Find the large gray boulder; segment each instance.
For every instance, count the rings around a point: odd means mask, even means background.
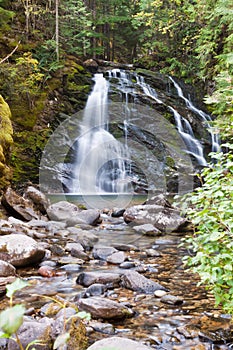
[[[138,205],[127,208],[123,216],[126,223],[131,223],[134,225],[141,225],[150,223],[162,232],[168,233],[182,229],[187,223],[187,219],[181,217],[178,210],[174,208],[171,208],[155,204],[147,204],[145,205]]]
[[[47,210],[47,213],[50,220],[59,221],[65,222],[67,226],[76,226],[74,225],[80,224],[95,225],[98,221],[100,217],[100,214],[98,210],[94,209],[81,210],[75,204],[64,201],[60,201],[49,206]]]
[[[142,344],[142,343],[125,338],[119,337],[111,337],[109,338],[103,339],[96,342],[90,346],[87,350],[114,350],[123,350],[121,349],[130,350],[152,350],[152,348]]]
[[[11,264],[16,267],[20,267],[30,265],[34,263],[40,262],[43,258],[45,254],[45,251],[39,247],[38,243],[32,238],[22,234],[13,234],[0,237],[0,255],[1,259],[7,261]]]
[[[127,317],[132,317],[133,315],[133,311],[125,306],[124,305],[112,300],[102,297],[91,297],[87,298],[82,298],[77,301],[79,309],[90,313],[92,317],[92,318],[111,319],[121,319]]]
[[[158,283],[151,280],[142,275],[136,271],[132,270],[130,270],[126,272],[121,276],[122,286],[131,290],[141,292],[147,294],[152,294],[157,290],[162,290],[167,291],[167,289]]]

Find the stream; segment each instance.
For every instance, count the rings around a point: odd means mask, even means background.
[[[155,349],[178,350],[196,349],[203,350],[231,349],[231,344],[225,344],[224,337],[224,329],[230,322],[230,317],[221,314],[221,310],[215,309],[213,296],[201,286],[197,287],[198,276],[184,270],[181,258],[187,253],[179,244],[183,233],[176,232],[169,235],[154,237],[138,234],[128,225],[123,222],[123,218],[114,218],[106,214],[102,214],[102,224],[90,230],[90,227],[83,228],[98,236],[98,241],[94,247],[103,246],[128,246],[133,248],[125,252],[128,262],[134,262],[137,269],[147,277],[158,282],[169,290],[169,294],[178,297],[182,302],[173,305],[162,303],[160,297],[136,292],[120,287],[108,290],[107,297],[131,307],[134,312],[134,317],[123,319],[113,322],[98,320],[102,325],[99,332],[89,326],[88,339],[90,344],[100,339],[115,335],[137,340]],[[53,247],[50,259],[50,264],[54,263],[56,275],[49,278],[41,277],[38,273],[38,267],[18,269],[18,274],[30,281],[30,287],[17,293],[17,300],[24,301],[28,307],[38,311],[47,301],[40,296],[59,296],[70,301],[74,300],[85,288],[76,283],[77,277],[82,271],[121,272],[124,270],[117,265],[111,264],[104,261],[94,259],[89,251],[90,260],[85,262],[81,267],[75,263],[76,258],[64,253],[64,246],[72,239],[61,234],[48,234],[44,242]]]

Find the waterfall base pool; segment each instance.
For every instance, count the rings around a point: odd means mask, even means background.
[[[87,194],[65,193],[51,193],[46,195],[52,204],[61,201],[67,201],[77,205],[83,205],[88,208],[93,208],[102,209],[106,208],[110,209],[115,208],[125,208],[130,206],[144,203],[147,200],[148,196],[147,194],[127,193],[111,193]]]

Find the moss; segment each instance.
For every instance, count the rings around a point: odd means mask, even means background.
[[[78,321],[74,319],[72,319],[71,324],[69,329],[70,337],[70,338],[67,345],[67,350],[85,350],[87,347],[88,342],[87,344],[86,330],[85,326],[82,321]]]
[[[11,147],[13,143],[12,134],[13,136],[13,131],[11,121],[11,112],[9,107],[1,95],[0,96],[0,190],[4,189],[5,187],[9,185],[9,182],[11,178],[11,171],[7,164],[8,160],[9,160]]]
[[[49,129],[37,131],[28,131],[16,132],[14,136],[14,145],[12,149],[11,161],[10,163],[13,169],[13,184],[17,186],[23,185],[29,181],[36,183],[38,183],[39,179],[39,166],[42,152],[47,141],[49,136]]]

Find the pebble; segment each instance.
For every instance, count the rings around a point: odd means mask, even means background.
[[[158,290],[154,292],[154,296],[160,298],[166,295],[167,293],[167,292],[162,290]]]

